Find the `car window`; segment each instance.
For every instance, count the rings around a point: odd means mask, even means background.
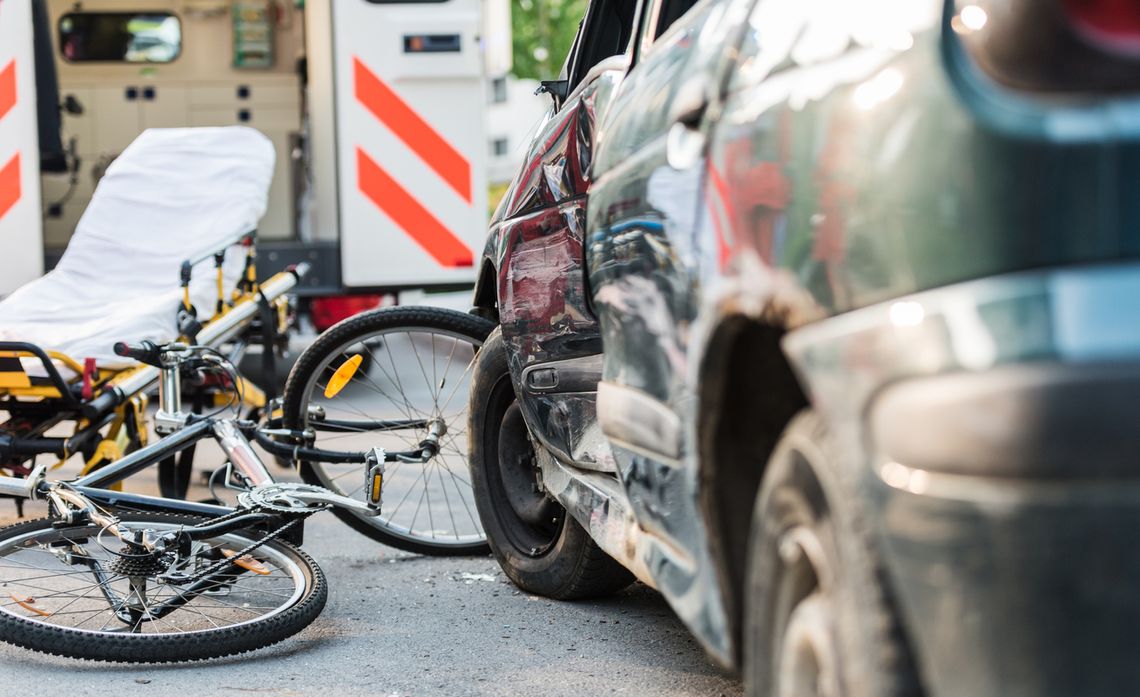
[[[660,12],[656,18],[654,39],[658,38],[664,34],[670,27],[696,4],[699,0],[663,0],[660,5]]]
[[[629,73],[623,81],[619,95],[607,111],[605,119],[606,144],[596,152],[594,172],[599,175],[631,157],[652,141],[662,142],[671,125],[670,109],[679,89],[684,84],[701,82],[712,84],[716,68],[724,52],[734,25],[723,20],[728,2],[701,2],[675,24]]]
[[[75,11],[64,14],[58,22],[60,52],[67,61],[72,63],[91,62],[169,63],[178,58],[182,49],[181,23],[177,16],[167,12],[97,12]]]
[[[635,27],[639,0],[596,0],[589,8],[583,31],[580,36],[574,59],[574,67],[570,76],[570,90],[572,91],[593,66],[607,58],[626,53]]]
[[[687,13],[687,12],[701,0],[653,0],[652,6],[647,9],[640,31],[638,46],[639,55],[648,50],[650,46],[673,26],[675,22]]]

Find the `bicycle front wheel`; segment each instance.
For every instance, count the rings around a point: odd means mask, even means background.
[[[338,508],[333,511],[354,529],[378,541],[403,550],[432,555],[484,554],[489,551],[474,503],[467,460],[467,402],[474,356],[495,324],[468,314],[439,308],[397,307],[366,312],[343,321],[322,334],[299,358],[291,372],[284,391],[284,424],[291,429],[314,429],[316,448],[337,451],[364,451],[377,447],[390,451],[416,451],[433,424],[445,426],[438,454],[425,462],[401,462],[388,464],[382,486],[382,514],[373,518]],[[348,497],[365,500],[364,465],[303,462],[301,468],[303,479]]]
[[[174,562],[123,555],[117,539],[95,525],[62,525],[58,519],[39,519],[0,529],[0,641],[46,653],[81,659],[138,663],[179,662],[233,655],[276,643],[301,630],[318,616],[328,596],[324,575],[308,555],[283,541],[272,540],[240,558],[235,554],[255,541],[249,532],[228,533],[195,543]],[[121,515],[120,527],[144,531],[155,537],[204,522],[192,517],[142,513]],[[170,571],[193,573],[233,556],[234,564],[195,583],[179,585],[167,582],[161,575]]]

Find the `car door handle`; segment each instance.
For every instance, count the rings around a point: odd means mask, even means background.
[[[671,121],[666,140],[666,160],[671,167],[677,170],[687,170],[700,160],[704,151],[705,136],[701,129],[710,104],[707,87],[704,81],[690,79],[681,85],[676,94],[671,105],[669,114]]]
[[[670,122],[692,130],[698,130],[710,104],[707,85],[704,80],[690,79],[681,85],[673,101],[670,111]]]

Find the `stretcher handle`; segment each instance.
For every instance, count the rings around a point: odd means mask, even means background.
[[[117,342],[113,347],[114,353],[119,356],[131,358],[143,363],[157,367],[162,367],[161,358],[162,348],[153,342],[145,340],[137,344],[133,344],[125,342]]]

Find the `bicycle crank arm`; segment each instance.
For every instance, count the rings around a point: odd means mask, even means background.
[[[291,492],[291,497],[306,504],[315,505],[329,505],[357,512],[373,517],[379,515],[381,511],[379,507],[327,491],[323,492]]]
[[[323,487],[301,483],[271,483],[255,487],[239,495],[239,503],[243,508],[260,509],[286,514],[310,514],[334,506],[372,517],[380,514],[379,506],[337,494]]]

